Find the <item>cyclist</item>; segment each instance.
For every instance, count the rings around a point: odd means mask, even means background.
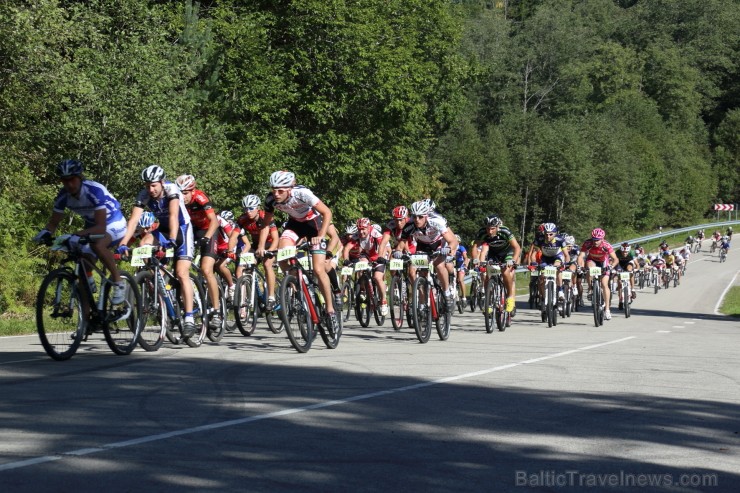
[[[587,267],[600,267],[606,270],[615,268],[619,261],[611,244],[605,241],[606,232],[600,228],[595,228],[591,233],[591,238],[585,241],[581,247],[578,259],[578,264],[581,269]],[[604,297],[605,306],[604,317],[607,320],[611,320],[610,305],[611,292],[608,285],[609,281],[609,275],[603,275],[601,279],[601,284]],[[587,268],[585,272],[587,282],[590,288],[590,273]],[[590,291],[587,298],[590,299],[592,295]]]
[[[219,222],[215,211],[208,197],[203,191],[196,188],[196,181],[192,175],[186,174],[177,177],[176,183],[182,195],[184,203],[190,216],[195,242],[200,249],[201,260],[200,267],[207,284],[212,307],[216,307],[220,305],[218,284],[214,270],[217,259],[215,236],[219,228]],[[209,320],[209,326],[216,328],[222,324],[222,315],[213,308]]]
[[[577,272],[577,258],[580,251],[575,239],[571,234],[563,234],[566,245],[566,249],[571,260],[566,264],[567,268],[572,272],[572,285],[576,286],[579,298],[582,304],[582,285],[580,281],[580,277]]]
[[[326,237],[332,221],[332,211],[311,190],[303,186],[297,185],[294,173],[282,170],[273,172],[270,178],[271,191],[265,199],[264,225],[260,234],[256,255],[264,257],[270,224],[273,220],[275,209],[287,214],[289,218],[279,240],[278,248],[294,246],[301,237],[306,237],[311,243],[310,251],[313,257],[313,265],[320,266],[325,264],[327,244]],[[340,329],[334,307],[331,282],[325,269],[317,268],[314,272],[323,296],[332,327],[335,332]],[[288,265],[280,265],[284,270]]]
[[[503,221],[497,215],[488,215],[483,222],[483,227],[478,232],[478,240],[481,247],[479,258],[482,262],[493,261],[506,264],[506,268],[502,270],[502,278],[507,295],[505,311],[513,312],[515,305],[515,272],[521,253],[521,248],[513,233],[503,225]]]
[[[80,251],[92,260],[99,258],[110,273],[113,284],[111,303],[120,305],[125,299],[125,283],[122,279],[112,251],[108,247],[116,247],[122,240],[126,232],[126,222],[117,199],[100,183],[83,178],[84,166],[80,161],[69,159],[57,163],[56,172],[62,185],[53,203],[51,215],[46,225],[33,239],[36,243],[50,243],[53,235],[64,216],[65,209],[69,209],[84,218],[84,227],[68,239],[72,249],[79,247],[79,237],[92,234],[103,234],[103,239],[80,246]],[[93,291],[95,291],[93,278],[91,272],[86,275]]]
[[[394,258],[401,258],[404,251],[408,250],[409,244],[415,240],[417,253],[421,252],[429,254],[436,252],[440,254],[432,261],[439,283],[445,294],[448,312],[452,313],[454,306],[454,294],[451,289],[448,273],[444,263],[453,262],[452,252],[456,251],[458,243],[454,233],[447,225],[446,219],[434,212],[433,201],[427,199],[413,203],[410,211],[413,216],[413,222],[408,224],[404,227],[399,241],[393,254]]]
[[[726,236],[728,241],[731,241],[732,233],[733,235],[733,230],[732,226],[729,226],[726,231]]]
[[[233,211],[225,210],[220,212],[217,218],[219,225],[215,238],[217,259],[213,269],[227,282],[226,297],[227,302],[232,303],[235,286],[233,277],[231,271],[228,267],[228,263],[237,260],[237,253],[238,245],[241,229],[235,224]]]
[[[244,213],[236,220],[237,224],[249,235],[251,248],[257,248],[260,243],[260,234],[263,228],[266,228],[268,233],[263,247],[265,251],[276,251],[279,240],[279,235],[277,227],[273,220],[268,225],[265,221],[265,211],[260,208],[261,204],[260,198],[257,195],[251,194],[242,198],[242,205]],[[263,263],[267,288],[267,296],[266,309],[271,312],[276,305],[275,292],[276,277],[273,268],[275,260],[274,256],[263,257]]]
[[[455,255],[455,259],[454,272],[456,276],[457,283],[460,287],[461,297],[461,301],[463,305],[467,305],[467,301],[464,281],[468,266],[469,260],[467,254],[467,250],[463,245],[459,235],[455,235],[458,242],[458,246]]]
[[[400,205],[394,208],[392,212],[392,219],[388,221],[382,231],[383,237],[380,244],[387,246],[382,255],[387,256],[393,250],[388,247],[392,238],[396,246],[400,242],[403,229],[409,224],[409,212],[407,207]],[[406,247],[408,254],[413,255],[416,251],[416,240],[410,237]],[[409,280],[412,284],[415,281],[416,269],[413,265],[408,265]]]
[[[556,280],[558,291],[558,300],[564,299],[564,295],[562,285],[562,277],[559,267],[570,262],[569,250],[563,237],[559,235],[557,226],[553,223],[544,223],[544,236],[540,240],[536,239],[531,248],[539,251],[542,255],[538,264],[541,269],[547,266],[555,266],[558,270]],[[539,289],[542,302],[541,310],[545,311],[544,300],[544,277],[540,275]],[[534,267],[530,262],[530,268]]]
[[[727,236],[723,236],[721,239],[719,247],[720,249],[724,249],[726,255],[729,251],[730,247],[731,237]]]
[[[150,209],[159,221],[159,228],[153,233],[150,241],[167,249],[174,248],[175,274],[180,282],[185,313],[183,328],[183,337],[187,339],[196,332],[193,314],[194,297],[193,286],[190,280],[190,270],[194,251],[193,232],[189,214],[183,200],[183,196],[177,185],[166,180],[164,169],[157,165],[151,165],[142,171],[141,178],[147,185],[136,197],[125,235],[118,250],[122,254],[128,250],[126,245],[136,232],[136,228],[145,208]]]
[[[668,252],[670,252],[669,246],[665,240],[661,242],[659,246],[659,252],[661,256],[663,256]]]
[[[360,258],[365,258],[375,263],[373,270],[373,278],[377,287],[381,302],[381,313],[384,317],[388,315],[388,310],[385,279],[386,259],[379,254],[384,248],[382,242],[383,236],[374,226],[368,218],[363,217],[357,220],[356,224],[357,228],[357,233],[350,238],[348,242],[344,245],[342,256],[343,260],[345,266],[350,265],[350,252],[358,247],[360,251]]]
[[[680,272],[678,266],[676,262],[676,250],[669,250],[662,253],[662,257],[664,258],[666,264],[666,268],[673,270],[673,275],[678,278],[678,283],[680,283]]]
[[[617,256],[620,269],[631,273],[629,281],[630,283],[631,295],[631,299],[635,299],[637,294],[634,288],[634,277],[633,273],[639,268],[639,265],[630,244],[627,242],[623,242],[617,252]],[[622,302],[620,303],[619,309],[623,309]]]

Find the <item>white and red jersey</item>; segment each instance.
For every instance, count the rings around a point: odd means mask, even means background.
[[[303,186],[296,186],[291,189],[288,197],[285,202],[281,203],[276,202],[272,191],[268,194],[265,200],[265,211],[273,214],[276,209],[287,214],[293,219],[300,222],[307,222],[315,218],[320,215],[314,208],[321,200],[309,189]]]
[[[428,214],[427,221],[424,227],[419,228],[412,222],[407,223],[404,227],[401,234],[401,239],[410,242],[413,238],[414,242],[430,245],[440,242],[444,233],[448,230],[447,223],[444,217],[436,214]]]
[[[585,241],[581,247],[581,253],[585,253],[586,260],[590,260],[602,263],[607,262],[609,258],[614,252],[612,245],[604,240],[598,246],[590,239]]]
[[[399,227],[394,219],[391,219],[382,230],[383,235],[388,234],[390,238],[394,240],[396,246],[401,239],[401,235],[403,231],[403,227]],[[407,249],[410,254],[414,254],[416,252],[416,248],[417,244],[415,238],[410,238],[407,242]]]
[[[361,255],[368,257],[369,260],[374,261],[378,259],[381,246],[381,240],[383,235],[375,228],[371,227],[368,234],[365,238],[361,238],[358,232],[349,238],[348,243],[352,245],[351,249],[359,248]]]
[[[216,240],[216,249],[218,253],[224,252],[228,250],[229,237],[236,227],[234,223],[226,220],[220,216],[216,216],[219,223],[219,227],[214,235]]]

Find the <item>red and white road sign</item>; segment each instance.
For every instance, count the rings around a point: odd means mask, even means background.
[[[734,209],[734,204],[714,204],[714,210],[717,211],[733,211]]]

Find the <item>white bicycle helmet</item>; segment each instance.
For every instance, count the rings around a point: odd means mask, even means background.
[[[182,191],[194,190],[196,186],[196,182],[194,176],[187,174],[177,176],[176,183],[181,192]]]
[[[141,177],[144,182],[157,182],[165,180],[165,172],[160,166],[156,165],[151,165],[141,172]]]
[[[156,220],[155,216],[152,212],[148,211],[144,211],[138,222],[139,226],[143,228],[148,228],[152,226]]]
[[[270,180],[270,184],[271,188],[281,188],[292,187],[295,183],[295,174],[291,172],[282,170],[272,173]]]
[[[261,202],[260,198],[256,195],[246,195],[242,200],[242,205],[244,209],[249,209],[256,208],[260,206]]]
[[[411,214],[418,216],[426,216],[433,212],[433,208],[430,206],[428,198],[427,199],[415,202],[411,205]]]
[[[346,234],[351,235],[358,233],[358,229],[355,223],[352,223],[348,224],[345,230]]]

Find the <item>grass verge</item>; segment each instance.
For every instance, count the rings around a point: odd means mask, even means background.
[[[14,314],[11,316],[4,314],[0,319],[0,336],[6,336],[32,334],[36,333],[35,316],[30,313],[28,314]]]
[[[726,294],[722,304],[720,308],[721,313],[734,317],[740,318],[740,286],[735,286],[730,289]]]

